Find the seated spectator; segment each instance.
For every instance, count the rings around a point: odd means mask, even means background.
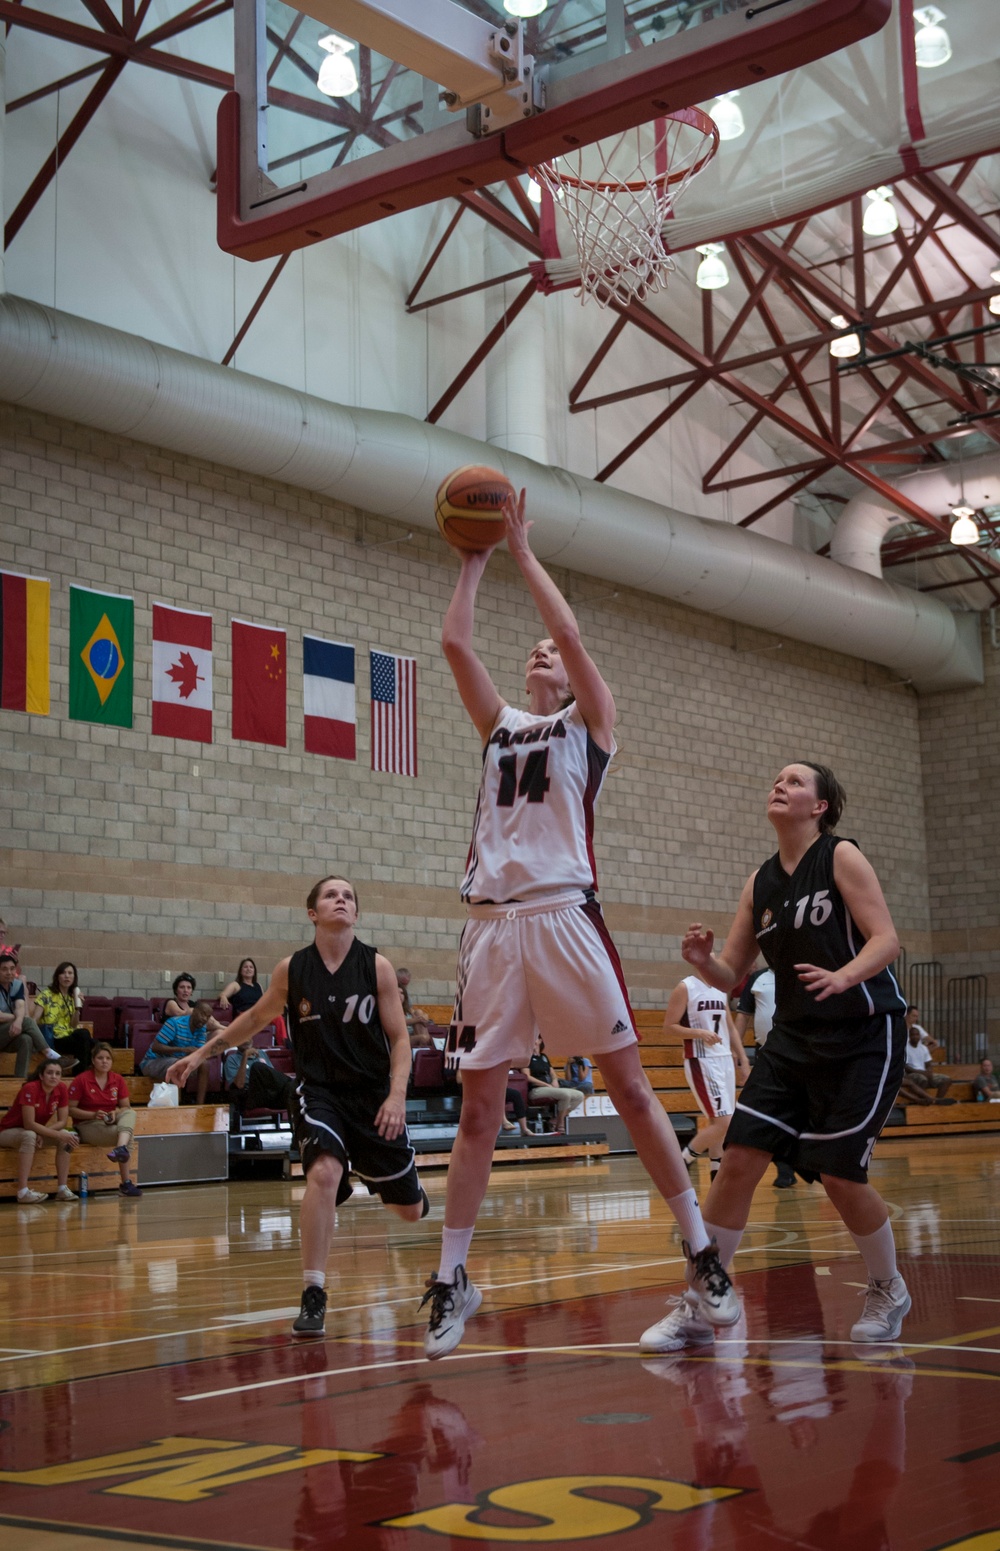
[[[16,965],[19,961],[20,945],[9,942],[10,931],[5,921],[0,917],[0,954],[10,954],[13,958]]]
[[[181,972],[172,983],[172,996],[166,1000],[163,1011],[163,1019],[187,1016],[192,1010],[196,981],[189,972]]]
[[[238,1110],[270,1109],[287,1111],[295,1129],[297,1122],[296,1080],[289,1074],[277,1071],[265,1057],[245,1061],[241,1058],[248,1046],[241,1046],[238,1050],[241,1060],[231,1084]]]
[[[247,1084],[247,1076],[249,1069],[259,1061],[269,1068],[271,1064],[265,1052],[257,1048],[252,1039],[227,1051],[223,1059],[223,1076],[226,1087],[233,1087],[242,1092]]]
[[[554,1082],[551,1065],[544,1051],[544,1044],[540,1035],[536,1035],[533,1055],[527,1069],[521,1068],[527,1079],[529,1089],[528,1100],[530,1105],[552,1101],[557,1104],[557,1122],[553,1129],[554,1134],[564,1134],[566,1116],[582,1104],[584,1096],[578,1089],[557,1086]]]
[[[907,1008],[905,1019],[907,1029],[916,1028],[918,1036],[923,1044],[932,1051],[939,1049],[943,1050],[943,1045],[919,1024],[920,1013],[919,1008],[916,1004],[910,1004]]]
[[[226,985],[219,997],[220,1004],[224,1007],[231,1007],[235,1018],[258,1002],[264,993],[258,981],[256,964],[252,958],[246,958],[240,963],[236,978]]]
[[[120,1194],[130,1197],[142,1196],[142,1191],[131,1178],[130,1156],[135,1120],[125,1079],[113,1070],[113,1053],[110,1044],[100,1041],[94,1044],[90,1068],[74,1078],[69,1087],[69,1113],[79,1139],[87,1145],[106,1147],[113,1133],[114,1145],[105,1155],[118,1165],[121,1178]]]
[[[505,1110],[502,1126],[503,1131],[509,1133],[518,1129],[525,1138],[530,1135],[527,1119],[527,1106],[523,1095],[519,1089],[514,1087],[507,1087],[505,1094]],[[508,1121],[506,1117],[506,1107],[509,1103],[514,1113],[514,1122]]]
[[[994,1071],[992,1060],[985,1056],[980,1063],[980,1070],[973,1082],[974,1097],[978,1101],[1000,1102],[1000,1083]]]
[[[403,967],[395,971],[412,1050],[419,1048],[435,1048],[433,1038],[430,1033],[428,1014],[422,1009],[412,1007],[409,996],[408,988],[411,978],[411,973],[408,968]]]
[[[49,987],[39,992],[34,999],[35,1018],[49,1046],[62,1056],[72,1058],[66,1062],[67,1069],[78,1065],[82,1071],[91,1065],[92,1040],[86,1029],[78,1026],[79,1010],[82,1004],[82,995],[79,989],[76,965],[69,961],[63,961],[56,968]]]
[[[950,1103],[955,1101],[944,1098],[950,1085],[950,1079],[936,1074],[929,1070],[932,1059],[930,1051],[920,1038],[919,1029],[915,1022],[908,1027],[908,1041],[906,1049],[906,1069],[898,1095],[904,1102],[917,1104]]]
[[[27,994],[24,982],[18,975],[16,958],[9,950],[0,953],[0,1052],[14,1048],[16,1053],[15,1076],[23,1080],[28,1076],[33,1048],[39,1056],[60,1060],[59,1051],[52,1049],[33,1018],[27,1016]],[[76,1065],[76,1061],[68,1058],[66,1064],[67,1070]]]
[[[162,1025],[140,1065],[140,1073],[157,1081],[165,1081],[167,1071],[178,1057],[204,1045],[209,1037],[219,1032],[222,1026],[212,1017],[210,1004],[206,1001],[197,1001],[187,1014],[170,1016]],[[209,1069],[207,1063],[199,1067],[196,1100],[198,1104],[204,1103],[207,1092]]]
[[[559,1080],[559,1087],[573,1089],[588,1097],[593,1095],[593,1082],[592,1078],[593,1064],[587,1057],[577,1055],[569,1058],[566,1062],[564,1068],[564,1078]]]
[[[69,1117],[69,1093],[63,1078],[62,1065],[57,1057],[44,1059],[34,1078],[23,1084],[11,1106],[0,1120],[0,1147],[19,1150],[17,1201],[22,1204],[43,1202],[48,1199],[47,1193],[30,1190],[29,1181],[33,1161],[38,1148],[50,1145],[56,1148],[57,1199],[70,1201],[78,1198],[68,1187],[69,1155],[79,1144],[78,1138],[67,1130]]]

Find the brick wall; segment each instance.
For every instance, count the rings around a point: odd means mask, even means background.
[[[994,1052],[1000,1045],[1000,822],[993,801],[993,787],[1000,764],[1000,653],[992,646],[988,618],[983,616],[985,685],[964,692],[924,697],[920,703],[921,756],[925,794],[928,867],[928,896],[933,926],[933,959],[941,964],[945,988],[949,978],[985,973],[988,981],[988,1030]]]
[[[0,712],[0,758],[12,789],[0,865],[0,910],[24,944],[27,973],[45,979],[62,956],[78,961],[85,990],[157,990],[181,968],[192,969],[204,987],[231,976],[245,952],[267,966],[309,935],[302,902],[311,881],[335,867],[357,880],[364,934],[413,971],[418,997],[447,1000],[462,913],[457,900],[479,763],[477,740],[457,701],[437,640],[456,570],[452,555],[429,533],[399,544],[403,529],[296,490],[10,408],[0,411],[0,515],[3,565],[52,579],[53,713],[48,719]],[[777,767],[796,756],[832,763],[851,799],[842,832],[857,837],[878,868],[910,954],[927,956],[930,924],[917,700],[886,671],[623,589],[614,597],[596,580],[557,572],[619,703],[619,750],[599,807],[597,855],[603,895],[637,1002],[662,1002],[679,972],[678,936],[693,915],[724,928],[749,869],[772,849],[763,796]],[[69,581],[134,593],[136,602],[136,716],[127,732],[67,720]],[[215,741],[209,748],[152,737],[150,727],[151,603],[156,600],[212,611],[215,619]],[[233,615],[289,628],[288,749],[281,751],[231,742],[229,620]],[[359,745],[356,765],[302,752],[301,643],[303,629],[357,643]],[[369,772],[367,672],[370,645],[415,654],[419,660],[420,776],[415,780]],[[497,556],[480,590],[479,646],[505,697],[520,698],[524,657],[541,630],[522,582],[506,556]]]

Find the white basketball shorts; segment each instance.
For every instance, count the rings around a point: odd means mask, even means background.
[[[731,1116],[735,1109],[735,1065],[728,1052],[725,1059],[714,1060],[694,1057],[684,1059],[685,1076],[702,1113],[710,1121],[721,1116]]]
[[[498,905],[472,905],[460,944],[455,1007],[445,1052],[448,1069],[481,1070],[500,1065],[527,1066],[536,1034],[540,1032],[552,1064],[573,1054],[598,1055],[634,1044],[637,1036],[618,955],[596,900],[583,891],[574,889],[539,901]]]

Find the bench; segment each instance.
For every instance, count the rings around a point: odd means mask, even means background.
[[[172,1108],[136,1107],[135,1139],[132,1152],[132,1171],[139,1173],[139,1160],[143,1137],[190,1134],[227,1133],[229,1124],[228,1105],[208,1105]],[[107,1159],[106,1153],[110,1148],[81,1145],[71,1154],[69,1187],[78,1193],[80,1172],[87,1173],[89,1194],[117,1191],[120,1180],[118,1166]],[[51,1193],[57,1188],[54,1148],[43,1148],[33,1167],[30,1183],[31,1188]],[[16,1197],[17,1188],[17,1152],[3,1148],[0,1152],[0,1199]]]

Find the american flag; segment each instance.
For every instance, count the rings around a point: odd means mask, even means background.
[[[402,657],[371,650],[371,767],[373,771],[383,771],[413,776],[417,776],[417,729],[416,658]]]

